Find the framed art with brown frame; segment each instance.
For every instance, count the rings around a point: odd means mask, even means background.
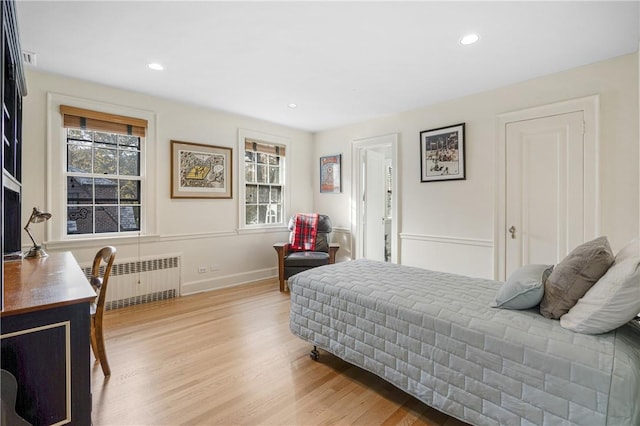
[[[428,130],[420,132],[420,150],[421,182],[427,182],[451,180],[459,180],[466,179],[465,172],[465,123],[460,123],[455,125]]]
[[[232,148],[171,140],[171,198],[232,198]]]

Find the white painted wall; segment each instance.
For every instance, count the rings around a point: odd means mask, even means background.
[[[632,54],[463,98],[345,127],[312,134],[249,118],[116,89],[27,69],[29,93],[24,103],[23,223],[32,206],[47,206],[45,149],[46,141],[46,93],[51,92],[156,112],[157,236],[139,245],[131,240],[118,245],[120,259],[167,253],[181,253],[183,260],[182,286],[185,292],[200,291],[276,275],[276,257],[271,245],[288,237],[285,229],[273,232],[241,233],[237,232],[237,135],[240,127],[292,139],[292,211],[316,211],[331,215],[335,229],[333,238],[342,244],[338,259],[350,259],[352,140],[394,133],[399,135],[398,183],[399,207],[395,214],[401,235],[399,263],[489,278],[493,277],[496,116],[502,113],[594,94],[600,94],[601,117],[600,180],[600,213],[602,233],[608,236],[615,251],[639,233],[640,181],[638,168],[639,96],[638,55]],[[232,147],[234,151],[234,198],[230,200],[172,200],[169,195],[169,143],[172,139]],[[419,131],[466,121],[467,180],[462,181],[421,183],[419,165]],[[319,194],[319,156],[342,153],[342,192],[338,194]],[[97,246],[79,245],[70,249],[82,264],[91,260]],[[197,274],[198,266],[220,265],[220,271]],[[35,238],[45,240],[44,227],[32,226]]]
[[[294,177],[291,196],[291,211],[311,211],[313,201],[312,188],[314,164],[313,134],[250,118],[171,101],[147,95],[115,89],[83,81],[27,69],[28,95],[24,100],[23,195],[23,224],[28,219],[32,206],[47,206],[49,196],[62,196],[64,188],[53,188],[53,194],[47,194],[46,132],[47,92],[55,93],[154,112],[156,116],[156,140],[148,142],[156,144],[155,158],[149,158],[149,167],[155,167],[157,199],[154,209],[157,236],[145,239],[139,246],[135,239],[120,240],[114,239],[87,244],[63,245],[50,242],[51,250],[71,250],[81,264],[91,261],[98,247],[108,244],[117,245],[119,259],[129,259],[167,253],[181,253],[183,262],[182,285],[184,293],[212,289],[277,275],[276,254],[272,247],[273,243],[288,238],[288,233],[285,228],[263,232],[238,232],[238,130],[242,128],[289,138],[293,147],[286,155],[294,160],[288,164]],[[171,139],[233,148],[233,200],[187,200],[170,198],[170,143]],[[35,239],[47,241],[51,236],[45,234],[45,226],[32,226]],[[219,270],[202,274],[197,273],[199,265],[209,267],[219,265]],[[29,239],[25,236],[22,243],[27,244]],[[52,221],[65,219],[53,216]]]
[[[336,195],[314,193],[315,209],[330,214],[337,228],[350,228],[351,195],[351,144],[353,140],[393,133],[399,133],[399,227],[401,235],[400,263],[462,274],[493,278],[493,255],[495,188],[496,118],[498,114],[595,94],[600,94],[600,214],[602,235],[607,235],[615,251],[633,237],[639,235],[640,183],[638,161],[639,156],[638,55],[632,54],[431,106],[336,129],[320,132],[315,135],[315,156],[343,153],[343,193]],[[466,180],[460,181],[421,183],[419,164],[419,131],[466,122]]]

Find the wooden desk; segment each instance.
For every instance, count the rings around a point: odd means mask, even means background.
[[[70,424],[91,425],[90,350],[90,304],[96,296],[72,254],[68,252],[50,254],[46,258],[4,262],[4,309],[0,314],[1,367],[14,375],[18,382],[16,409],[19,415],[33,424],[56,425]]]

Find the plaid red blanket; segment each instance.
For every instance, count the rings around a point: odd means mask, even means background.
[[[295,215],[294,226],[291,235],[290,248],[293,250],[314,250],[315,248],[318,222],[318,213],[300,213]]]

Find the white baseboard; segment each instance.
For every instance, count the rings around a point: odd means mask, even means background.
[[[180,295],[188,295],[227,287],[231,287],[277,277],[277,268],[274,267],[240,273],[194,281],[182,284],[180,291]]]

